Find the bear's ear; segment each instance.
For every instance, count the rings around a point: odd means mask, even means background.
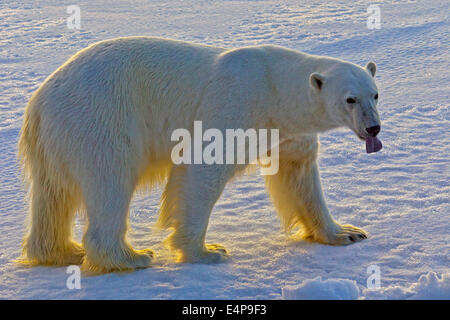
[[[312,73],[310,76],[310,85],[314,88],[320,91],[322,88],[324,81],[324,76],[318,73]]]
[[[366,68],[370,73],[372,76],[373,77],[375,76],[377,67],[376,68],[376,64],[373,62],[369,62],[366,66]]]

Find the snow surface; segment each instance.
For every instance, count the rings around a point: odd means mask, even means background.
[[[284,287],[282,290],[282,295],[284,299],[293,300],[356,300],[359,296],[359,288],[355,280],[341,279],[332,279],[324,280],[320,277],[310,280],[305,280],[300,286],[294,287]]]
[[[18,299],[239,299],[325,298],[338,299],[450,299],[449,242],[449,87],[449,22],[450,2],[446,0],[416,1],[241,1],[105,1],[73,1],[81,10],[81,30],[71,30],[66,27],[67,7],[57,0],[35,1],[1,0],[0,8],[0,298]],[[174,264],[169,251],[161,244],[168,233],[153,231],[161,190],[137,196],[132,203],[130,239],[136,248],[150,247],[156,251],[158,260],[152,268],[129,273],[82,277],[80,290],[68,290],[66,268],[25,268],[13,262],[19,257],[27,210],[16,157],[16,145],[26,102],[44,79],[75,52],[98,40],[131,35],[159,36],[228,47],[262,44],[276,44],[315,54],[336,56],[362,65],[373,59],[378,65],[377,81],[380,92],[379,109],[383,123],[380,137],[384,145],[382,152],[368,155],[364,151],[364,145],[348,130],[333,131],[321,136],[321,177],[330,210],[337,220],[364,228],[371,234],[368,240],[347,247],[334,247],[302,242],[292,242],[284,236],[274,209],[265,192],[262,176],[251,175],[238,179],[228,185],[212,214],[207,240],[224,244],[233,254],[230,262],[217,265]],[[367,7],[377,3],[381,9],[381,29],[367,30]],[[381,277],[381,289],[367,289],[367,267],[379,265]],[[84,220],[77,219],[77,236],[80,240]]]

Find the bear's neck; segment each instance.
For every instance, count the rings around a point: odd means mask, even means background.
[[[274,102],[273,115],[271,122],[276,126],[283,129],[287,135],[313,135],[333,129],[340,126],[334,117],[328,113],[323,102],[314,97],[312,93],[309,78],[310,74],[314,72],[320,72],[335,62],[335,60],[324,57],[301,55],[297,54],[287,58],[276,65],[272,71],[272,84],[275,89]]]

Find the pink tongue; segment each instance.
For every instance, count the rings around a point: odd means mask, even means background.
[[[380,140],[376,137],[367,137],[365,141],[366,143],[366,152],[369,153],[377,152],[382,149],[382,144]]]

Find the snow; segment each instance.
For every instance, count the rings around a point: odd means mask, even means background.
[[[345,300],[368,299],[405,299],[424,300],[433,299],[435,300],[448,299],[450,292],[450,273],[447,273],[440,277],[434,272],[431,271],[426,274],[421,275],[417,282],[406,288],[401,286],[391,285],[385,288],[381,287],[372,289],[365,288],[361,294],[359,286],[355,280],[343,279],[331,279],[323,280],[320,276],[313,279],[304,280],[299,286],[287,286],[282,289],[282,298],[289,300]]]
[[[449,299],[450,289],[450,273],[446,273],[440,277],[434,272],[431,271],[426,274],[421,275],[417,282],[406,288],[393,285],[386,288],[381,288],[381,290],[371,290],[365,289],[365,299],[384,299],[388,298],[401,299],[407,299],[424,300],[431,299],[438,300]]]
[[[311,280],[306,280],[300,285],[296,287],[286,287],[282,289],[282,295],[284,299],[291,300],[356,300],[359,296],[359,288],[355,280],[341,279],[333,279],[323,280],[320,276]]]
[[[57,0],[35,1],[2,0],[0,7],[0,299],[280,299],[284,298],[369,299],[450,299],[449,274],[449,163],[449,23],[450,3],[446,0],[414,1],[343,1],[325,2],[321,0],[253,1],[98,1],[77,0],[75,4],[81,8],[81,30],[71,30],[66,27],[67,7]],[[161,189],[139,195],[132,202],[129,240],[139,249],[150,247],[158,254],[154,267],[130,273],[116,273],[92,277],[82,276],[80,290],[68,290],[66,268],[26,268],[15,263],[20,254],[27,209],[16,156],[18,135],[26,102],[44,79],[74,53],[92,43],[103,39],[132,35],[152,35],[228,47],[262,44],[276,44],[315,54],[329,55],[362,64],[372,60],[378,64],[377,81],[380,92],[379,110],[382,118],[381,138],[384,148],[379,153],[367,155],[364,151],[364,145],[346,128],[321,135],[320,167],[323,187],[330,210],[337,220],[364,228],[370,233],[369,239],[347,247],[334,247],[288,240],[281,230],[279,221],[265,191],[262,177],[255,174],[237,179],[228,185],[213,211],[207,236],[207,241],[224,244],[233,256],[229,262],[216,265],[175,264],[170,253],[162,243],[168,233],[153,230]],[[381,12],[381,29],[366,29],[367,9],[371,4],[379,5]],[[367,268],[373,265],[380,267],[380,289],[367,289]],[[84,221],[78,218],[76,234],[79,240]]]

